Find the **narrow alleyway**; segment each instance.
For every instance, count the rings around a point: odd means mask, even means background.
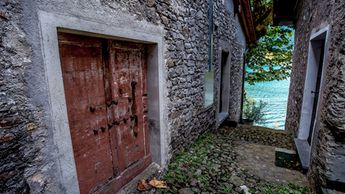
[[[291,149],[293,145],[292,139],[287,133],[264,128],[241,125],[238,128],[222,127],[216,132],[212,133],[210,132],[203,135],[189,148],[183,151],[171,160],[168,170],[163,177],[157,177],[167,181],[168,189],[157,190],[153,189],[146,193],[179,193],[183,194],[200,193],[246,193],[246,191],[250,193],[308,193],[306,177],[301,172],[278,167],[274,166],[275,147]],[[141,193],[137,191],[133,193]]]

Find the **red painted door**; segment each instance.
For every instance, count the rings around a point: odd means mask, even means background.
[[[125,184],[147,167],[151,162],[148,131],[147,112],[146,69],[146,54],[144,45],[69,34],[59,32],[59,43],[61,63],[69,122],[80,190],[81,193],[113,193],[117,191]]]

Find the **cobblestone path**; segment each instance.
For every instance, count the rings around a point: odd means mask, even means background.
[[[278,147],[291,149],[293,145],[291,136],[284,132],[278,132],[268,129],[258,127],[244,126],[240,126],[236,128],[222,127],[215,132],[210,132],[203,135],[192,145],[172,159],[167,171],[164,176],[158,177],[166,181],[169,188],[158,190],[152,189],[144,193],[177,193],[184,194],[201,193],[205,194],[216,193],[294,193],[308,193],[306,178],[301,172],[282,168],[274,166],[274,147]]]

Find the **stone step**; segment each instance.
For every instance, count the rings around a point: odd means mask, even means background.
[[[304,140],[296,138],[294,140],[297,150],[298,155],[304,172],[306,173],[308,171],[310,160],[310,147],[308,142],[306,141],[308,140]]]
[[[300,165],[298,160],[298,156],[296,152],[296,151],[283,148],[275,148],[275,164],[276,166],[285,168],[289,169],[298,170],[300,169]]]

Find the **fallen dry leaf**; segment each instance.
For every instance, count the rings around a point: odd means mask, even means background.
[[[137,188],[137,190],[142,191],[147,191],[150,187],[147,183],[145,179],[141,179],[138,183]]]
[[[149,184],[153,187],[163,189],[168,188],[167,185],[166,181],[162,181],[158,180],[154,177],[153,179],[149,181]]]

